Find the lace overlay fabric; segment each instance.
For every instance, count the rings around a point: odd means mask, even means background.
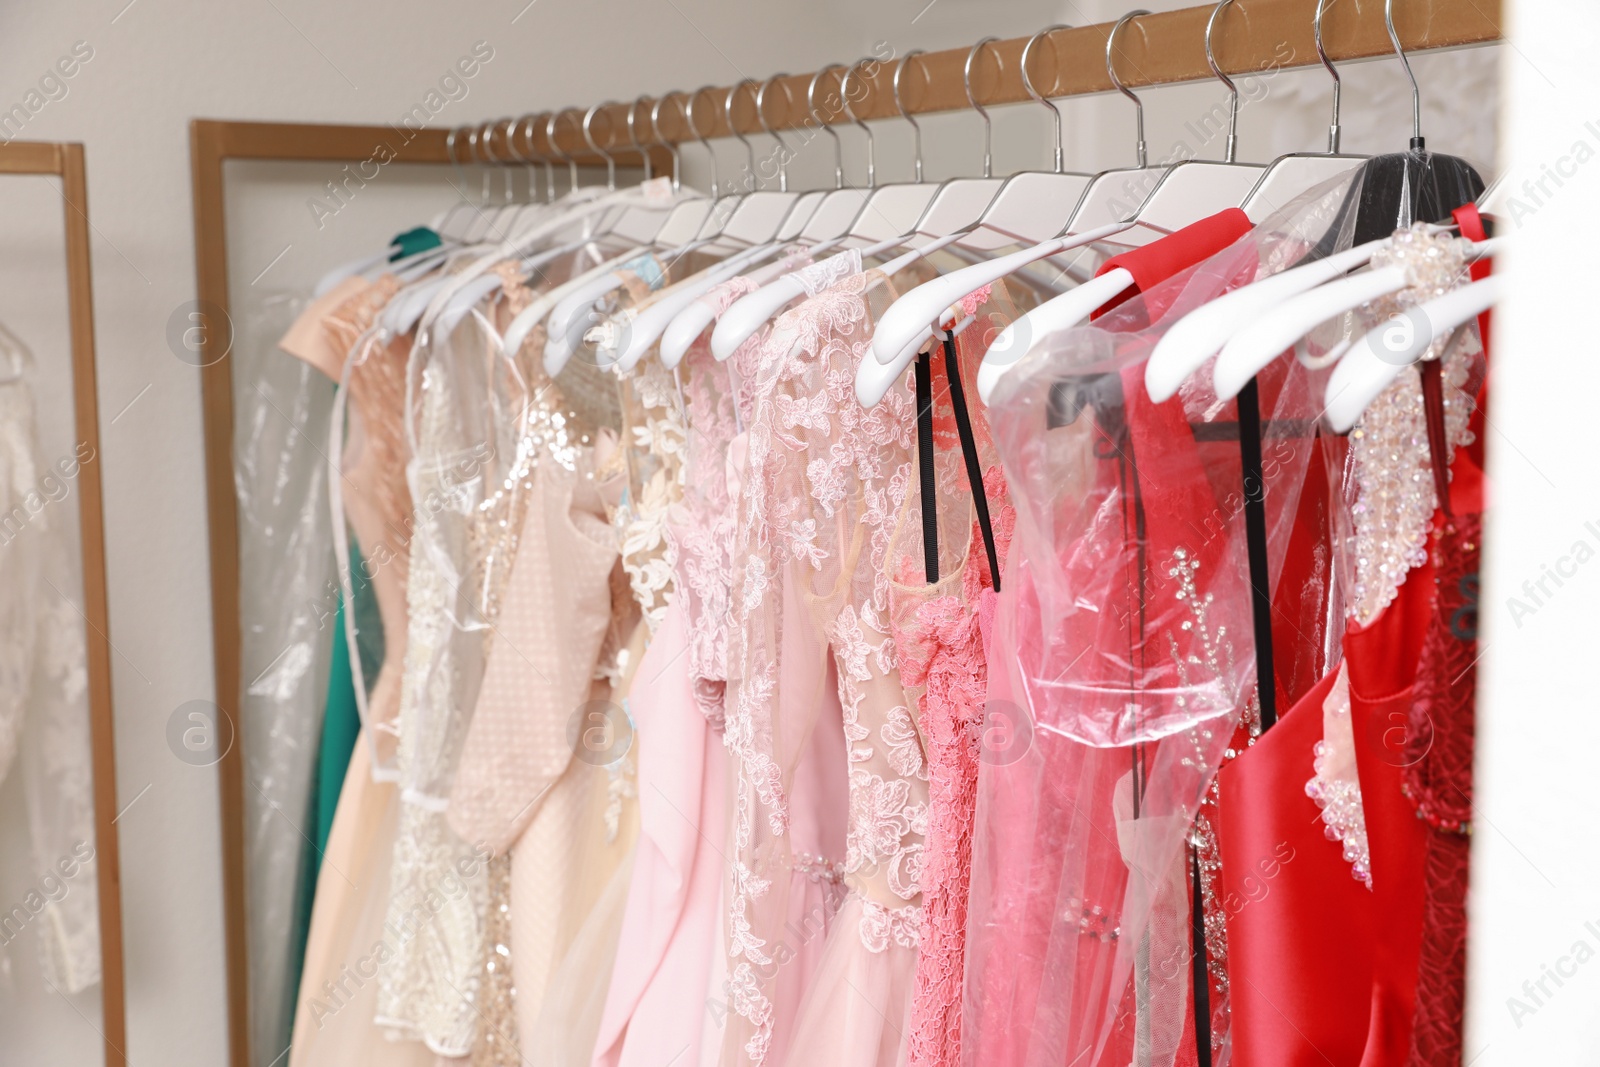
[[[874,409],[864,411],[854,399],[855,369],[867,355],[873,316],[895,293],[880,272],[850,276],[780,316],[763,344],[752,377],[754,403],[748,438],[748,469],[735,537],[729,695],[724,740],[734,762],[731,880],[728,890],[730,1015],[724,1051],[730,1062],[766,1063],[774,1037],[774,946],[781,932],[794,860],[788,840],[790,784],[817,701],[798,699],[793,654],[810,642],[831,646],[847,752],[849,806],[843,880],[850,894],[840,914],[855,919],[830,929],[821,967],[795,1025],[797,1040],[817,1041],[846,1022],[834,1013],[851,957],[900,952],[897,968],[909,975],[920,923],[920,867],[927,816],[926,763],[898,675],[890,626],[888,544],[911,478],[912,400],[903,382]],[[904,1002],[879,1006],[903,1016]]]
[[[0,537],[0,766],[0,781],[19,764],[36,885],[50,886],[66,880],[69,891],[42,897],[37,891],[10,914],[9,924],[20,910],[36,926],[44,978],[62,993],[77,993],[101,981],[93,772],[91,760],[87,665],[82,616],[72,599],[78,585],[66,550],[73,541],[59,525],[65,514],[43,493],[55,474],[40,464],[33,394],[25,376],[0,384],[0,511],[9,518]],[[9,976],[9,960],[0,952],[0,970]]]
[[[622,552],[622,564],[651,635],[655,632],[673,595],[673,570],[668,551],[667,528],[669,510],[684,495],[687,440],[685,417],[674,373],[665,368],[654,351],[647,353],[631,373],[619,377],[625,436],[620,453],[626,460],[629,478],[625,496],[612,515]]]
[[[742,344],[725,367],[714,359],[705,333],[690,346],[681,365],[684,375],[684,412],[687,434],[682,463],[682,500],[668,511],[664,532],[667,543],[667,559],[674,571],[676,590],[685,610],[690,678],[697,705],[714,728],[722,728],[727,677],[727,652],[736,489],[728,471],[729,451],[738,430],[733,378],[758,349],[767,332],[763,329]],[[718,318],[739,298],[757,289],[756,282],[741,275],[713,288],[703,299]]]

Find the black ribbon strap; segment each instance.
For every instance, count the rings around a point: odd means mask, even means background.
[[[1256,382],[1253,377],[1239,393],[1237,399],[1248,561],[1252,596],[1252,612],[1261,728],[1264,732],[1276,722],[1276,703],[1272,643],[1272,610],[1269,572],[1259,395]]]
[[[937,534],[937,506],[934,455],[931,370],[930,353],[924,351],[918,354],[915,364],[915,382],[917,405],[917,426],[921,503],[926,578],[929,585],[939,581],[939,556]]]
[[[994,590],[999,593],[1001,580],[996,546],[983,481],[983,476],[976,447],[959,367],[957,351],[953,336],[947,332],[943,340],[946,369],[960,441],[970,486],[987,557]]]

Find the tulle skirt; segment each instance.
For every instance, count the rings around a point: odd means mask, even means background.
[[[917,951],[891,941],[881,953],[870,950],[863,941],[860,932],[866,900],[854,892],[847,897],[831,922],[827,944],[800,1009],[784,1067],[896,1067],[903,1062],[903,1050],[917,961]]]

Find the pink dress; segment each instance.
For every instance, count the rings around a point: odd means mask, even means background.
[[[595,1067],[656,1067],[664,1060],[698,1066],[706,1021],[717,1021],[706,1005],[721,948],[720,916],[727,759],[722,740],[732,533],[737,486],[727,472],[729,449],[735,436],[734,392],[728,367],[714,360],[704,335],[689,348],[683,361],[685,410],[689,429],[683,499],[669,514],[665,532],[675,579],[674,595],[640,665],[628,707],[643,738],[638,764],[640,831],[615,962],[593,1058]],[[740,277],[716,287],[706,298],[718,315],[756,284]],[[737,367],[758,347],[765,331],[748,340],[730,360]]]
[[[895,294],[880,273],[841,273],[844,277],[779,318],[766,341],[752,385],[756,398],[748,435],[748,465],[736,534],[725,739],[734,764],[732,833],[727,894],[730,1009],[723,1045],[723,1064],[894,1064],[898,1055],[915,966],[920,897],[918,870],[927,810],[923,754],[896,670],[889,628],[888,547],[910,476],[912,400],[903,384],[866,412],[853,398],[855,368],[867,349],[873,313]],[[817,739],[835,733],[818,710],[836,689],[846,752],[818,753]],[[795,891],[809,884],[826,889],[815,911],[794,908]],[[823,945],[814,975],[805,976],[795,966],[798,951]],[[848,800],[848,827],[816,805]],[[799,835],[823,827],[820,851]]]
[[[1232,285],[1296,262],[1327,228],[1347,190],[1332,185],[1246,236],[1210,233],[1220,243],[1187,261],[1200,264],[1156,284],[1089,327],[1057,333],[1001,382],[988,410],[1017,512],[1016,532],[990,637],[989,702],[1014,706],[1029,732],[1026,752],[1014,761],[981,765],[968,926],[962,1063],[975,1064],[1173,1067],[1198,1062],[1196,1005],[1218,989],[1209,954],[1221,925],[1205,870],[1194,878],[1200,812],[1240,727],[1257,718],[1252,633],[1238,442],[1225,437],[1235,413],[1202,386],[1157,406],[1145,390],[1143,361],[1167,325]],[[1280,560],[1298,498],[1268,491],[1269,558]],[[1284,485],[1302,484],[1310,449],[1290,448],[1273,476]],[[1203,898],[1203,936],[1196,936],[1196,896]],[[1273,400],[1298,404],[1307,392],[1302,390]],[[1269,402],[1264,418],[1283,414]]]

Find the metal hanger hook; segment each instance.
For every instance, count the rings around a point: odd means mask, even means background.
[[[844,188],[844,182],[842,160],[842,142],[838,133],[817,112],[815,100],[816,89],[821,79],[831,71],[844,69],[843,64],[831,63],[821,68],[813,76],[807,88],[807,106],[810,117],[816,122],[823,131],[830,135],[834,143],[836,163],[835,170],[836,188]]]
[[[1412,89],[1413,134],[1411,147],[1416,151],[1425,148],[1420,126],[1420,92],[1418,84],[1393,22],[1393,0],[1385,0],[1384,9],[1386,28],[1395,52],[1402,64]]]
[[[607,167],[607,189],[613,192],[616,188],[616,170],[615,161],[611,154],[602,149],[593,137],[591,128],[594,117],[603,109],[615,105],[616,101],[606,101],[591,107],[585,114],[581,126],[582,136],[592,150],[604,157]]]
[[[766,119],[764,103],[768,90],[789,75],[782,73],[774,75],[759,87],[755,99],[757,119],[763,130],[777,142],[777,151],[779,191],[787,191],[787,166],[788,158],[792,151],[784,140]],[[793,106],[786,84],[784,90],[786,103]]]
[[[518,118],[507,120],[510,124],[506,133],[506,143],[508,153],[523,164],[527,172],[528,194],[530,202],[536,199],[537,185],[535,177],[535,161],[533,156],[518,149],[516,145],[516,134],[523,124],[529,121],[531,115],[525,115]],[[531,153],[531,140],[528,148]]]
[[[511,145],[511,127],[515,120],[507,116],[489,123],[486,139],[486,148],[492,149],[492,142],[496,132],[503,123],[506,127],[505,137],[506,143],[505,158],[497,158],[496,162],[504,168],[518,158]],[[505,177],[503,199],[506,204],[513,200],[513,184],[510,170],[506,169],[502,171]]]
[[[904,54],[897,65],[892,83],[893,93],[896,105],[901,115],[913,127],[914,139],[915,181],[919,183],[923,182],[923,166],[922,141],[920,125],[907,110],[901,97],[900,84],[901,76],[913,58],[924,54],[922,49],[914,49]],[[925,84],[927,80],[926,68],[923,68]]]
[[[1029,39],[1023,50],[1020,61],[1020,72],[1025,89],[1034,100],[1048,109],[1054,116],[1055,135],[1054,158],[1054,172],[1060,174],[1064,169],[1063,124],[1062,116],[1058,106],[1037,91],[1030,76],[1028,64],[1031,51],[1038,42],[1056,31],[1070,29],[1069,25],[1057,24],[1039,32]]]
[[[1116,21],[1108,34],[1106,46],[1106,71],[1115,89],[1134,103],[1136,108],[1136,143],[1137,165],[1140,169],[1148,166],[1147,147],[1144,132],[1143,104],[1140,98],[1123,84],[1115,71],[1114,56],[1115,44],[1118,34],[1126,24],[1135,18],[1151,14],[1149,10],[1139,9],[1127,13]]]
[[[665,138],[661,133],[659,126],[659,115],[662,105],[670,98],[683,95],[680,90],[670,90],[652,104],[650,115],[652,132],[657,142],[667,148],[673,159],[672,180],[673,192],[681,190],[681,153],[676,144]],[[680,103],[680,111],[685,111]]]
[[[703,93],[714,91],[715,87],[707,84],[689,94],[685,108],[685,116],[690,131],[706,150],[710,159],[711,174],[710,193],[713,200],[720,198],[720,187],[716,154],[708,140],[699,130],[694,115],[696,102]]]
[[[570,189],[575,190],[578,184],[578,169],[575,159],[561,150],[555,139],[555,131],[561,118],[570,113],[577,113],[577,108],[566,108],[550,114],[545,123],[545,133],[548,147],[557,158],[563,160],[568,165],[569,171]]]
[[[471,128],[468,137],[468,147],[474,163],[482,169],[480,187],[480,205],[487,206],[489,200],[491,177],[487,166],[493,162],[493,156],[479,150],[487,123],[481,123]]]
[[[978,102],[972,88],[971,74],[974,61],[985,46],[999,40],[993,36],[980,39],[969,52],[963,67],[963,85],[969,103],[984,120],[984,147],[983,178],[992,178],[992,124],[986,109]]]
[[[526,119],[527,127],[524,137],[531,152],[535,152],[545,174],[545,199],[547,203],[554,201],[554,169],[550,156],[545,152],[536,150],[533,138],[535,129],[552,113],[542,112],[529,115]]]
[[[1340,152],[1341,128],[1340,123],[1341,77],[1337,69],[1328,56],[1324,46],[1322,31],[1323,18],[1326,7],[1331,6],[1332,0],[1318,0],[1313,23],[1315,47],[1321,62],[1333,80],[1332,115],[1329,131],[1329,144],[1328,153],[1332,155]]]
[[[1215,60],[1212,43],[1213,28],[1221,13],[1234,0],[1220,0],[1208,18],[1204,37],[1206,60],[1213,74],[1226,85],[1230,93],[1230,111],[1228,132],[1226,141],[1225,162],[1232,163],[1236,161],[1236,137],[1239,108],[1239,93],[1236,84],[1220,67]]]
[[[747,152],[747,166],[749,173],[750,189],[759,188],[759,183],[756,172],[754,149],[746,134],[738,130],[734,122],[733,111],[735,99],[739,91],[747,85],[759,91],[760,86],[754,79],[744,78],[730,88],[724,102],[724,116],[731,134],[742,142]]]
[[[856,115],[850,103],[849,85],[852,77],[859,78],[858,71],[863,64],[876,62],[876,58],[869,55],[848,68],[842,77],[840,91],[846,115],[863,130],[867,139],[867,189],[875,188],[875,142],[873,133],[866,123]]]
[[[636,121],[638,107],[649,98],[642,95],[629,106],[626,117],[626,128],[630,144],[639,154],[642,162],[643,172],[643,180],[647,182],[651,180],[653,176],[651,156],[637,138]]]
[[[463,127],[452,127],[447,134],[446,139],[447,156],[452,167],[461,183],[461,187],[465,189],[466,177],[465,170],[456,154],[455,146]]]

